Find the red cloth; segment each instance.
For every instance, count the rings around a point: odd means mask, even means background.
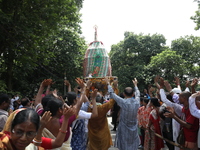
[[[43,137],[41,138],[42,142],[40,146],[44,148],[45,149],[52,149],[52,139],[50,138]]]
[[[162,135],[160,125],[160,118],[157,112],[157,119],[153,119],[155,118],[150,114],[150,119],[155,129],[155,133],[160,134],[158,135]],[[164,143],[162,139],[156,136],[155,137],[155,150],[161,150],[159,149],[164,148]]]
[[[185,139],[186,141],[196,143],[197,141],[198,132],[199,126],[199,119],[191,115],[190,110],[188,109],[186,109],[183,107],[182,111],[185,115],[185,120],[187,123],[192,125],[190,129],[189,129],[185,127],[183,127],[184,135],[185,135]]]

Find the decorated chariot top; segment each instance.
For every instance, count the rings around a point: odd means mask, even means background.
[[[84,71],[84,77],[99,77],[112,76],[110,59],[106,50],[102,42],[97,40],[97,26],[95,26],[95,40],[89,44],[89,45],[88,49],[87,49],[85,54],[83,67]]]

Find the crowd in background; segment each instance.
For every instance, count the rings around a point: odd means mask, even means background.
[[[91,89],[92,84],[90,80],[86,81],[76,78],[77,85],[72,92],[70,81],[65,80],[64,84],[68,87],[68,91],[66,95],[59,95],[56,89],[52,90],[51,86],[54,82],[50,79],[45,79],[41,83],[37,94],[32,102],[27,97],[21,98],[19,94],[9,97],[5,94],[0,94],[0,149],[5,150],[53,149],[70,150],[107,150],[113,145],[107,119],[107,114],[111,109],[112,115],[112,123],[114,127],[111,131],[116,131],[116,137],[114,146],[121,150],[135,150],[139,149],[150,150],[161,150],[165,143],[169,150],[189,149],[196,150],[200,147],[200,137],[198,137],[200,112],[200,92],[196,92],[195,88],[198,83],[198,79],[194,78],[192,82],[186,81],[186,86],[181,88],[179,78],[175,76],[175,82],[177,87],[172,88],[169,82],[164,80],[162,77],[156,76],[154,80],[154,85],[140,92],[137,86],[137,79],[132,80],[134,87],[126,87],[123,92],[119,93],[117,81],[110,82],[109,78],[105,76],[106,87],[108,84],[108,93],[105,95],[96,89]]]

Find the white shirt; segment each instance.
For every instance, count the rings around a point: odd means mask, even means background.
[[[2,131],[7,120],[8,116],[8,112],[4,110],[0,109],[0,131]]]
[[[199,118],[200,118],[200,109],[198,109],[195,103],[195,99],[197,95],[198,94],[192,94],[194,95],[190,96],[189,101],[189,106],[190,112],[194,117]]]
[[[80,110],[78,116],[78,118],[74,121],[73,121],[72,125],[72,129],[76,123],[76,120],[79,119],[85,119],[85,132],[88,132],[88,125],[87,127],[88,123],[88,119],[90,119],[92,114],[93,113],[82,111],[84,110]]]
[[[160,93],[161,99],[167,106],[172,107],[173,107],[175,111],[178,116],[181,116],[182,112],[182,110],[183,106],[179,104],[175,103],[173,103],[169,100],[167,99],[164,89],[160,89]],[[172,119],[173,133],[173,140],[176,141],[180,130],[180,124],[174,119]],[[179,147],[175,147],[175,150],[180,150],[180,149]],[[174,93],[173,98],[178,96],[176,95],[178,94],[175,94]]]
[[[168,100],[164,91],[164,89],[160,89],[160,93],[161,99],[167,106],[172,107],[173,107],[175,111],[178,116],[181,116],[182,112],[182,110],[183,106],[179,104],[175,103],[173,103],[169,100]]]

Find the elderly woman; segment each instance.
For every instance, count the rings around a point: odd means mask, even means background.
[[[62,145],[62,142],[58,143],[60,141],[64,140],[65,134],[63,134],[64,130],[66,133],[67,126],[61,126],[60,131],[56,139],[53,139],[41,137],[41,131],[43,130],[44,126],[43,124],[40,125],[40,118],[38,114],[32,109],[28,108],[29,109],[19,109],[13,112],[9,117],[2,132],[0,132],[0,149],[3,150],[27,150],[34,147],[34,148],[39,150],[42,149],[49,149],[59,147]],[[65,113],[64,124],[68,124],[68,119],[73,113],[73,111],[69,109],[65,109]],[[48,111],[41,120],[43,120],[41,122],[47,122],[51,119],[49,118],[51,114]],[[34,146],[37,145],[39,146]]]

